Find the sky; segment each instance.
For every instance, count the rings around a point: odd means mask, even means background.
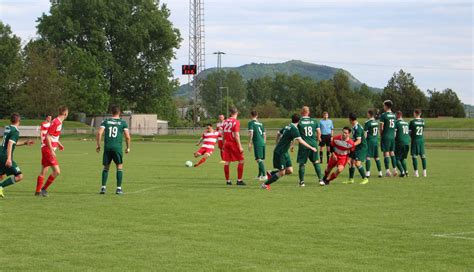
[[[414,76],[417,84],[423,91],[430,89],[442,90],[449,87],[455,90],[464,103],[474,104],[473,33],[474,29],[472,0],[290,0],[203,0],[205,7],[206,68],[216,67],[217,59],[213,52],[222,51],[226,53],[222,58],[222,65],[226,67],[234,67],[250,63],[277,63],[294,59],[346,69],[361,81],[371,86],[383,88],[394,72],[403,69]],[[36,36],[36,19],[49,10],[49,0],[0,0],[0,20],[10,25],[14,33],[21,37],[24,43]],[[187,83],[187,78],[180,76],[182,64],[188,64],[188,38],[189,0],[161,0],[171,11],[170,19],[175,27],[180,30],[183,41],[172,63],[177,78],[183,83]]]

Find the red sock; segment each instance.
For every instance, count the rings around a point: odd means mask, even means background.
[[[54,181],[55,177],[51,175],[50,175],[47,180],[43,188],[45,190],[47,190],[49,187]]]
[[[40,193],[38,192],[40,192],[44,182],[44,176],[38,176],[37,179],[36,192]]]
[[[229,180],[230,173],[228,172],[230,172],[229,167],[229,165],[224,165],[224,171],[226,180]]]
[[[239,163],[237,168],[238,174],[238,180],[242,180],[243,172],[244,168],[244,164],[243,163]]]
[[[206,161],[207,158],[205,157],[203,157],[198,163],[193,166],[197,167]]]
[[[328,180],[329,181],[331,181],[337,178],[338,174],[334,173],[332,173]]]

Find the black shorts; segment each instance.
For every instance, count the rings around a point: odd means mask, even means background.
[[[329,134],[327,135],[321,135],[321,142],[319,144],[320,147],[327,146],[329,147],[331,144],[331,137],[333,137]]]

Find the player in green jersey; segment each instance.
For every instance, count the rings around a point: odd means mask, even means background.
[[[384,157],[384,164],[386,171],[386,176],[388,177],[392,176],[392,173],[390,171],[390,159],[392,164],[393,169],[393,175],[396,176],[397,175],[396,164],[396,160],[394,151],[395,149],[395,126],[396,116],[392,111],[393,101],[387,100],[383,102],[384,108],[384,112],[380,118],[381,145],[381,147]]]
[[[121,112],[118,106],[112,106],[111,110],[112,116],[111,118],[105,118],[102,123],[97,133],[96,137],[97,145],[96,150],[99,154],[101,147],[101,141],[102,135],[105,131],[104,142],[103,165],[104,167],[102,173],[102,186],[99,194],[105,194],[106,190],[106,186],[110,165],[113,160],[116,165],[116,177],[117,185],[116,194],[123,194],[122,186],[123,174],[123,135],[125,135],[126,145],[125,153],[130,153],[130,135],[127,123],[123,120],[120,117]]]
[[[297,140],[301,144],[313,152],[317,152],[317,149],[313,147],[304,141],[301,136],[297,127],[300,120],[299,114],[294,114],[291,119],[291,123],[282,129],[280,131],[277,136],[277,143],[274,150],[273,155],[273,165],[277,170],[270,172],[272,173],[267,172],[267,181],[261,185],[263,189],[270,190],[270,184],[276,181],[281,177],[291,174],[293,171],[291,160],[288,151],[290,147],[293,140]]]
[[[298,129],[301,136],[303,140],[311,146],[317,149],[318,148],[318,144],[321,139],[321,131],[319,127],[319,122],[313,118],[309,117],[310,113],[310,107],[304,106],[301,111],[301,116],[300,120],[298,124]],[[319,154],[318,152],[314,152],[306,147],[300,143],[298,148],[297,161],[299,165],[299,186],[304,187],[305,185],[304,179],[305,171],[305,165],[308,159],[310,160],[314,168],[320,182],[322,182],[322,175],[321,171]],[[293,147],[291,147],[291,148],[293,152]]]
[[[250,114],[252,119],[248,124],[248,131],[249,137],[248,150],[251,151],[253,146],[255,161],[257,162],[259,171],[257,177],[261,181],[266,181],[266,172],[264,162],[265,158],[266,140],[266,134],[265,129],[263,124],[257,120],[258,116],[258,112],[254,110]]]
[[[423,176],[426,177],[427,175],[426,169],[427,167],[426,157],[424,149],[424,135],[425,121],[421,117],[421,109],[416,109],[413,114],[415,119],[411,120],[409,124],[409,127],[411,139],[411,154],[413,161],[413,166],[415,171],[414,176],[419,178],[417,156],[421,157],[422,166],[423,170]]]
[[[346,184],[350,184],[354,183],[354,178],[355,170],[356,166],[363,180],[359,184],[367,184],[369,181],[366,176],[366,172],[362,164],[365,160],[367,155],[367,149],[368,149],[366,140],[364,130],[357,120],[357,116],[353,113],[349,113],[349,120],[352,126],[352,140],[354,141],[355,149],[353,153],[352,151],[350,157],[351,159],[349,171],[349,180],[342,183]]]
[[[375,159],[379,177],[382,177],[381,165],[378,148],[379,123],[374,117],[375,114],[373,110],[368,110],[367,113],[368,120],[365,122],[364,127],[368,149],[367,148],[366,167],[366,177],[370,177],[371,162],[371,158]]]
[[[396,131],[395,143],[395,152],[397,163],[397,167],[400,171],[400,178],[408,175],[407,167],[406,163],[406,159],[408,155],[410,138],[409,133],[409,127],[408,123],[403,120],[402,117],[403,115],[401,111],[397,111],[396,114],[397,119],[395,127]]]
[[[32,140],[22,141],[24,142],[19,142],[20,132],[18,128],[20,121],[20,115],[17,113],[13,113],[10,118],[11,125],[5,127],[3,138],[1,142],[0,151],[0,179],[4,174],[8,177],[0,183],[0,197],[3,198],[4,196],[3,188],[7,187],[20,181],[24,178],[20,169],[14,160],[13,155],[16,146],[30,145],[34,144]]]

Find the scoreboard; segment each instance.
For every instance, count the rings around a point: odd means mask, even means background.
[[[197,65],[182,65],[182,75],[195,75],[197,72]]]

